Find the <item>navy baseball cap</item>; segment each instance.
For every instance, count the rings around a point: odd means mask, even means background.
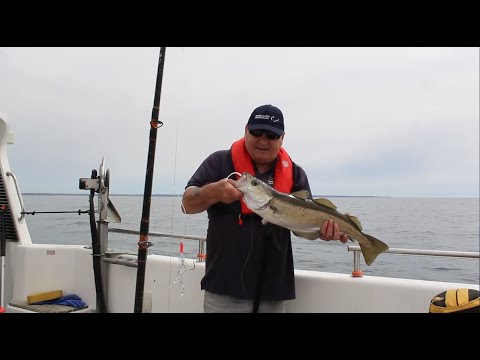
[[[271,131],[278,135],[283,135],[284,131],[284,120],[283,115],[280,109],[272,105],[268,104],[257,107],[251,114],[247,124],[247,129],[250,130],[263,129]]]

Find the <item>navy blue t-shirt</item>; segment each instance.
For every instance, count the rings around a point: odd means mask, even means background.
[[[255,214],[247,215],[242,215],[242,224],[238,223],[241,212],[240,200],[227,205],[220,202],[212,205],[207,209],[208,217],[206,271],[201,283],[201,288],[213,293],[232,296],[241,299],[255,299],[258,282],[262,284],[261,292],[263,300],[287,300],[295,298],[294,270],[290,230],[271,224],[272,236],[264,236],[266,227],[261,222],[262,218]],[[202,187],[207,184],[218,181],[227,177],[234,171],[230,150],[222,150],[213,153],[204,160],[188,182],[186,188],[190,186]],[[306,190],[310,192],[310,188],[305,171],[298,165],[294,163],[294,183],[292,191]],[[256,173],[255,176],[268,183],[273,174],[273,170],[263,174]]]

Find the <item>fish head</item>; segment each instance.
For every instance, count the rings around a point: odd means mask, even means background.
[[[258,179],[249,173],[248,172],[244,172],[237,181],[236,188],[243,193],[243,200],[249,209],[255,212],[257,210],[262,210],[269,206],[269,203],[272,198],[272,189],[269,185]]]

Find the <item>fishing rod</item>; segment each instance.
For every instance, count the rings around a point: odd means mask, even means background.
[[[104,286],[102,276],[102,261],[103,253],[101,248],[102,246],[99,238],[98,229],[95,220],[95,216],[94,203],[93,201],[96,190],[97,189],[91,188],[89,198],[89,211],[90,215],[89,218],[92,242],[93,269],[94,273],[94,278],[96,293],[97,307],[100,313],[107,313],[107,306],[105,296]],[[97,171],[93,168],[91,175],[91,179],[97,179]]]
[[[142,216],[140,227],[140,235],[138,245],[138,260],[136,286],[134,310],[135,313],[142,313],[144,293],[145,272],[147,256],[147,250],[152,244],[148,241],[149,223],[151,199],[153,177],[154,169],[155,153],[157,134],[157,129],[164,124],[158,120],[159,115],[160,99],[163,76],[163,71],[166,51],[166,47],[161,47],[159,57],[155,93],[150,124],[148,158],[147,161]]]

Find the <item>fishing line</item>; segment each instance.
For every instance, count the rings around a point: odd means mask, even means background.
[[[252,253],[253,245],[253,223],[254,222],[250,221],[250,248],[246,259],[242,267],[241,276],[241,283],[243,291],[248,301],[248,295],[247,291],[245,287],[244,278],[244,272],[247,264],[249,260]]]
[[[238,172],[233,172],[227,176],[226,179],[230,178],[232,175],[236,175],[240,177],[241,177],[242,174]]]
[[[246,259],[242,267],[241,273],[241,277],[240,282],[241,280],[242,289],[248,301],[248,294],[245,286],[244,279],[244,271],[252,253],[253,247],[253,223],[254,222],[250,221],[250,246],[248,254]],[[234,171],[226,177],[226,179],[230,178],[232,175],[236,175],[240,178],[242,174]]]
[[[184,227],[183,236],[180,240],[179,247],[179,257],[178,255],[179,263],[177,269],[177,275],[174,281],[169,283],[169,288],[179,284],[181,287],[181,292],[180,296],[183,296],[184,292],[183,275],[184,271],[193,270],[195,269],[195,261],[193,261],[193,267],[188,267],[186,261],[184,253],[184,244],[183,240],[185,239],[188,226],[188,218],[186,212],[183,211],[183,215],[185,220]],[[176,181],[177,158],[178,152],[178,145],[180,117],[180,106],[177,109],[177,123],[175,139],[175,147],[174,164],[173,181],[172,188],[173,186],[172,199],[171,226],[171,235],[173,235],[174,227],[175,204],[176,194],[175,195]],[[170,256],[169,279],[171,279],[172,273],[172,266],[173,256]],[[170,236],[170,252],[173,247],[173,236]],[[180,89],[179,93],[182,94],[181,88],[184,88],[180,85],[179,89]],[[184,211],[183,202],[182,200],[181,206]],[[169,309],[170,307],[170,296],[169,298]],[[179,58],[183,59],[183,55]],[[183,47],[181,51],[183,53]]]
[[[182,199],[181,206],[185,221],[184,225],[183,238],[180,239],[179,248],[179,264],[177,270],[177,275],[174,281],[169,284],[169,287],[174,286],[180,284],[181,288],[181,292],[180,296],[183,296],[185,288],[183,281],[183,275],[184,271],[193,270],[195,269],[195,261],[193,261],[193,267],[189,268],[186,264],[186,261],[184,253],[184,244],[183,240],[186,236],[186,232],[188,225],[188,218],[183,205],[183,201]],[[173,230],[175,207],[175,201],[176,171],[177,158],[178,146],[178,131],[180,119],[179,111],[178,109],[177,116],[177,128],[175,144],[176,144],[175,150],[174,163],[174,172],[172,204],[172,212],[171,233],[173,236]],[[172,248],[173,238],[172,236],[170,239],[170,248]],[[172,266],[170,266],[170,275],[169,278],[171,277]],[[170,257],[170,265],[172,264],[172,257]]]

